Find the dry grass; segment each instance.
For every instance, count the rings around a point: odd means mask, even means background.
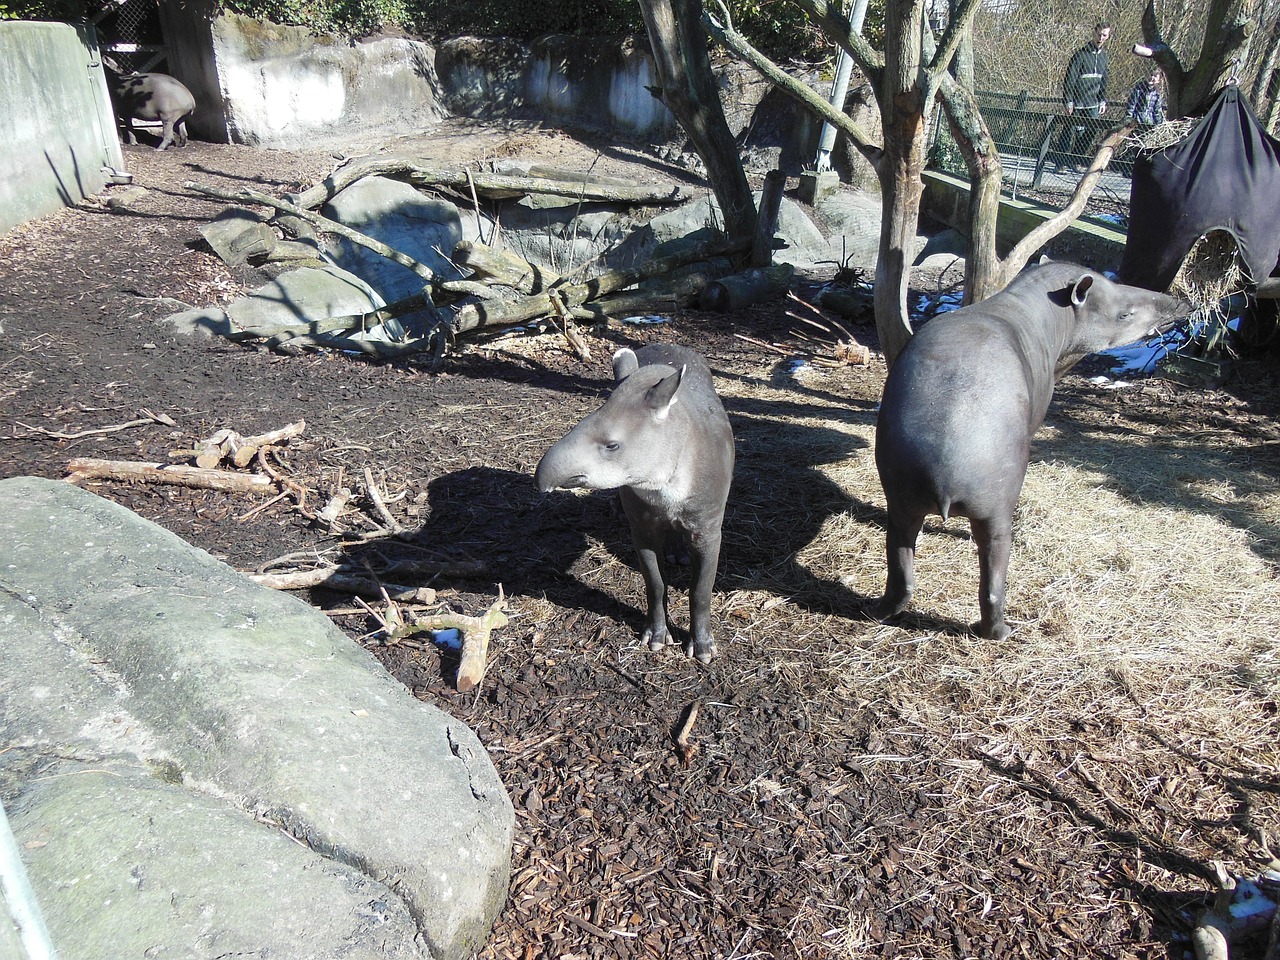
[[[1216,311],[1226,298],[1246,290],[1248,286],[1237,243],[1230,233],[1220,230],[1213,230],[1198,239],[1186,256],[1170,287],[1170,293],[1190,301],[1201,313],[1208,314]]]
[[[877,371],[824,372],[810,368],[796,376],[721,383],[754,482],[734,491],[738,509],[729,549],[762,558],[744,586],[724,600],[728,613],[784,595],[773,632],[779,679],[807,697],[828,750],[842,752],[855,767],[937,801],[919,820],[913,859],[938,869],[919,889],[946,882],[945,864],[958,858],[1006,865],[1013,856],[1049,876],[1063,850],[1073,852],[1074,869],[1137,853],[1132,880],[1167,890],[1206,890],[1211,859],[1223,859],[1239,876],[1257,874],[1268,842],[1280,854],[1280,603],[1276,567],[1280,554],[1280,489],[1276,445],[1242,445],[1239,435],[1165,423],[1161,434],[1106,395],[1098,396],[1095,419],[1081,415],[1041,435],[1024,488],[1010,573],[1009,615],[1016,632],[1001,644],[979,639],[964,629],[977,615],[977,560],[965,520],[927,523],[918,548],[918,594],[898,626],[860,620],[856,607],[884,586],[882,496],[872,457]],[[851,906],[846,929],[832,933],[836,956],[855,958],[873,953],[863,916]],[[767,514],[767,530],[804,531],[805,538],[774,558],[757,541],[768,533],[751,525]],[[788,652],[799,643],[826,651],[820,677],[795,674]],[[1070,904],[1071,914],[1134,911],[1111,884],[1095,903]],[[854,742],[849,735],[850,710],[873,717],[871,737]],[[849,852],[853,864],[880,856],[870,847]],[[1045,910],[1028,883],[1026,910]],[[975,836],[1004,838],[1002,842],[974,850]],[[965,830],[977,818],[995,831]],[[984,891],[974,891],[974,909],[983,909]]]

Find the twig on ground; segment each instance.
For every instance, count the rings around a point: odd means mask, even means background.
[[[492,632],[506,626],[509,621],[505,612],[506,602],[500,585],[498,597],[483,615],[478,617],[447,613],[424,618],[389,635],[389,642],[394,642],[415,634],[445,629],[458,629],[462,635],[462,657],[458,668],[456,688],[461,692],[466,692],[479,685],[487,668],[487,652]]]
[[[83,430],[72,433],[51,430],[26,424],[18,421],[17,425],[29,431],[43,435],[51,439],[66,440],[74,440],[97,435],[104,435],[138,427],[151,425],[157,423],[175,428],[177,423],[165,414],[154,414],[144,408],[138,411],[143,417],[119,424]]]
[[[695,700],[686,707],[684,718],[674,737],[674,741],[679,753],[682,766],[687,768],[696,754],[698,749],[697,745],[691,742],[692,731],[698,717],[701,701]]]

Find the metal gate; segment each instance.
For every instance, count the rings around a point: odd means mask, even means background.
[[[90,18],[98,34],[101,51],[118,64],[123,72],[167,72],[167,50],[162,31],[157,0],[107,0],[98,4]]]

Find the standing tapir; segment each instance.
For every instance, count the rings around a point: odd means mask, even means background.
[[[1136,341],[1166,329],[1187,312],[1187,306],[1173,297],[1118,283],[1085,268],[1064,262],[1047,262],[1024,271],[1006,289],[988,299],[934,319],[913,336],[895,362],[886,381],[876,429],[875,457],[888,508],[886,589],[871,613],[882,620],[904,610],[914,590],[914,550],[926,514],[968,516],[979,553],[979,602],[982,620],[973,627],[983,637],[1002,640],[1010,633],[1004,614],[1013,518],[1028,465],[1031,439],[1044,420],[1056,380],[1087,354]]]
[[[161,152],[173,143],[182,148],[187,145],[186,119],[195,109],[195,99],[186,86],[169,75],[157,73],[122,73],[111,58],[103,57],[101,62],[114,74],[112,88],[116,108],[125,127],[128,144],[137,143],[133,120],[159,121],[163,124],[162,138],[156,149]]]
[[[655,651],[669,642],[665,563],[688,548],[694,578],[690,593],[691,639],[684,652],[708,664],[716,650],[710,623],[712,589],[718,566],[722,525],[735,459],[731,426],[713,385],[710,370],[700,355],[679,345],[653,344],[634,351],[624,347],[613,356],[615,387],[604,406],[584,419],[546,452],[536,468],[535,481],[542,492],[558,488],[617,489],[630,526],[646,585],[648,612],[642,639]]]

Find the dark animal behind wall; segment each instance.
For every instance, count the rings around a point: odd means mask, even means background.
[[[162,123],[162,136],[156,150],[164,150],[171,145],[185,147],[188,141],[185,119],[195,111],[195,99],[185,85],[167,74],[153,73],[122,73],[111,58],[103,57],[102,62],[111,74],[112,93],[117,112],[126,132],[126,143],[133,144],[137,143],[134,120]]]

